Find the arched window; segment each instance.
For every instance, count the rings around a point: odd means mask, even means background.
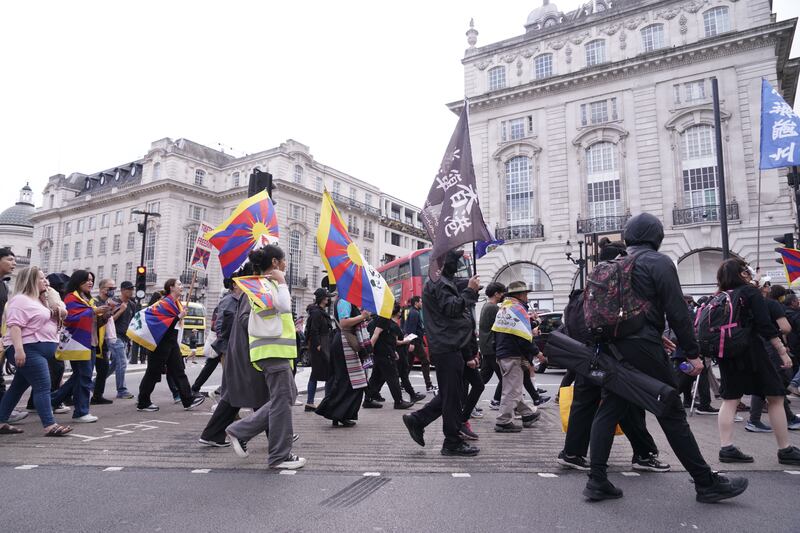
[[[538,80],[553,76],[553,55],[550,53],[537,56],[534,60],[534,78]]]
[[[506,87],[506,83],[505,66],[497,66],[492,68],[488,72],[488,90],[491,91],[501,89]]]
[[[648,52],[663,48],[666,46],[664,30],[664,24],[653,24],[648,26],[647,26],[641,30],[643,52]]]
[[[203,186],[206,173],[205,171],[201,169],[197,169],[195,173],[195,177],[194,184],[198,186]]]
[[[154,181],[155,180],[160,179],[160,171],[161,165],[158,161],[153,164],[153,173],[152,177]]]
[[[586,62],[587,67],[597,65],[606,62],[605,40],[600,39],[592,41],[585,44]]]
[[[232,187],[239,187],[240,185],[240,173],[235,171],[232,175]]]
[[[553,310],[553,290],[552,283],[547,273],[541,267],[529,262],[516,262],[505,267],[499,272],[494,280],[507,286],[513,281],[525,281],[532,292],[528,294],[528,300],[532,307],[544,312]]]
[[[587,171],[587,198],[588,218],[594,218],[614,216],[619,216],[623,214],[623,208],[621,199],[620,184],[615,145],[610,142],[599,142],[591,145],[586,151]]]
[[[184,265],[191,265],[194,250],[197,237],[198,230],[198,226],[193,226],[185,230],[184,259]]]
[[[712,37],[726,32],[730,30],[729,12],[728,7],[720,6],[706,11],[703,15],[705,37]]]
[[[294,168],[293,181],[297,184],[302,184],[303,180],[303,167],[299,165],[295,165]]]
[[[506,220],[509,225],[519,225],[533,223],[533,196],[530,159],[525,156],[516,156],[509,160],[505,164],[506,190]]]
[[[701,124],[686,129],[681,136],[681,161],[685,207],[718,206],[718,191],[716,157],[713,127]]]

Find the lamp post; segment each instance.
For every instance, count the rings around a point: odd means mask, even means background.
[[[138,225],[138,230],[142,235],[142,245],[141,254],[140,265],[144,266],[145,262],[145,249],[146,245],[147,225],[149,217],[161,217],[160,213],[141,210],[132,210],[132,214],[143,215],[144,217],[144,222]]]
[[[582,291],[584,288],[584,271],[586,264],[586,259],[584,258],[583,241],[578,241],[579,258],[577,259],[572,257],[574,251],[571,243],[568,239],[564,246],[564,254],[569,261],[578,266],[579,272],[579,280],[580,284],[579,287]]]

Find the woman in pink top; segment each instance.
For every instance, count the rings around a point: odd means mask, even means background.
[[[18,274],[13,295],[5,308],[7,333],[1,341],[6,348],[6,358],[16,366],[13,382],[0,401],[0,434],[22,433],[22,430],[6,423],[11,412],[30,385],[35,406],[44,427],[46,436],[62,436],[72,431],[71,427],[57,424],[53,415],[50,396],[50,378],[48,361],[54,358],[58,342],[58,321],[64,311],[48,307],[45,298],[47,284],[43,272],[36,266],[21,269]]]

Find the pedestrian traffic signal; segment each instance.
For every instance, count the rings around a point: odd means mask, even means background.
[[[254,169],[250,176],[248,187],[248,198],[255,195],[266,189],[272,201],[273,205],[276,204],[273,194],[274,186],[272,173],[264,172],[258,169]]]
[[[794,235],[793,233],[785,233],[787,234],[773,238],[774,241],[780,243],[782,247],[791,249],[795,248]],[[775,261],[780,264],[784,264],[782,258],[779,258]],[[775,248],[775,251],[780,253],[781,248]]]
[[[792,188],[796,189],[800,188],[800,171],[798,171],[798,167],[793,167],[793,170],[787,174],[787,179],[788,185]]]
[[[135,283],[136,293],[136,297],[140,299],[144,298],[146,290],[147,277],[146,274],[147,270],[146,266],[137,266],[136,271],[136,278]]]

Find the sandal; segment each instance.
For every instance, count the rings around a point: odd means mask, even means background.
[[[0,425],[0,435],[16,434],[20,434],[24,432],[23,430],[6,423]]]
[[[61,437],[72,431],[73,428],[69,426],[64,426],[56,424],[56,425],[46,432],[44,436],[51,437]]]

